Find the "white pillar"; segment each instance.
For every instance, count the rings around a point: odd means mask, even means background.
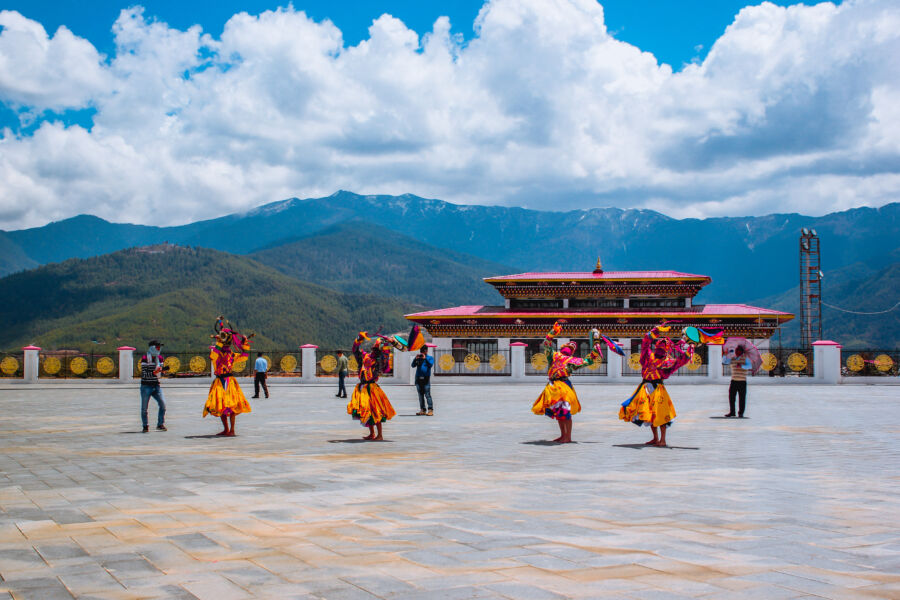
[[[133,354],[136,349],[134,347],[124,346],[118,348],[119,370],[119,381],[123,383],[127,383],[133,380],[134,363],[133,362],[134,358]]]
[[[314,382],[316,377],[317,364],[316,357],[316,351],[318,346],[311,344],[306,344],[301,346],[301,362],[302,366],[301,381],[306,382]]]
[[[708,345],[708,380],[713,383],[721,383],[724,379],[722,363],[723,354],[722,353],[723,345]]]
[[[409,383],[411,380],[411,375],[412,371],[410,362],[411,363],[414,353],[407,351],[402,351],[393,349],[393,374],[394,380],[398,383]]]
[[[607,350],[607,376],[610,381],[619,381],[622,377],[622,365],[623,357],[616,353],[610,350]]]
[[[24,381],[27,383],[37,383],[39,372],[39,353],[42,348],[31,345],[23,348],[24,354],[23,360],[24,362]]]
[[[510,347],[510,338],[497,338],[498,346],[498,350],[508,350]]]
[[[511,380],[516,381],[526,381],[525,370],[525,349],[528,345],[520,342],[510,343]]]
[[[841,355],[840,353],[842,346],[836,342],[829,340],[817,341],[813,343],[814,357],[814,379],[819,382],[829,384],[835,384],[840,382],[841,378]]]

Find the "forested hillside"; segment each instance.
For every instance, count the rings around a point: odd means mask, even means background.
[[[47,348],[113,349],[124,344],[142,348],[151,337],[165,340],[168,350],[205,348],[217,314],[224,314],[242,331],[255,331],[258,348],[292,349],[306,342],[331,347],[349,344],[360,329],[384,326],[386,330],[402,330],[408,325],[402,315],[419,307],[382,297],[341,293],[285,276],[251,259],[206,249],[184,248],[169,245],[126,250],[88,259],[75,259],[0,278],[0,300],[9,318],[0,331],[0,348],[14,348],[31,343]]]
[[[328,228],[312,236],[253,253],[251,257],[287,275],[349,293],[365,293],[397,297],[431,308],[436,308],[464,304],[500,304],[503,300],[492,287],[481,280],[488,276],[518,272],[514,267],[506,266],[452,251],[439,249],[404,235],[365,222],[357,221]]]

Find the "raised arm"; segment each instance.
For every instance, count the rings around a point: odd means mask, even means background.
[[[652,351],[653,342],[660,337],[660,327],[655,325],[643,338],[641,344],[640,360],[643,365],[647,357],[649,357]]]
[[[668,368],[670,373],[674,372],[692,360],[694,353],[694,346],[685,342],[684,340],[678,340],[673,346],[671,353],[672,365]]]
[[[548,362],[552,360],[553,352],[553,341],[556,336],[558,336],[561,331],[561,325],[558,321],[553,324],[551,331],[545,336],[545,339],[542,344],[543,350],[547,358]]]
[[[595,344],[592,350],[586,358],[572,358],[567,364],[568,371],[571,373],[581,368],[590,366],[600,361],[602,356],[601,349],[599,344]]]
[[[362,352],[361,348],[362,344],[368,337],[365,332],[360,332],[357,337],[352,346],[351,351],[352,354],[355,358],[359,366],[362,366]]]

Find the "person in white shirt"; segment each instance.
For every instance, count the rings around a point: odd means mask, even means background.
[[[265,398],[269,398],[269,393],[267,385],[267,376],[268,364],[267,360],[263,357],[262,352],[258,352],[257,355],[254,366],[254,396],[251,398],[259,398],[260,384],[265,392]]]

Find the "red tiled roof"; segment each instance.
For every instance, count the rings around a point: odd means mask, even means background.
[[[589,272],[531,272],[485,278],[485,281],[545,280],[558,280],[562,281],[575,280],[629,279],[711,279],[707,276],[673,271],[605,271],[601,273]]]
[[[790,313],[742,304],[708,304],[694,306],[693,309],[662,309],[655,311],[629,312],[627,308],[619,311],[602,311],[592,312],[579,310],[559,309],[552,309],[524,311],[520,309],[506,309],[500,306],[466,305],[404,315],[409,319],[443,317],[447,318],[472,316],[487,317],[540,317],[548,315],[568,315],[582,317],[588,316],[607,317],[619,317],[625,315],[636,317],[651,317],[655,314],[674,315],[697,315],[710,316],[739,315],[794,316]]]

